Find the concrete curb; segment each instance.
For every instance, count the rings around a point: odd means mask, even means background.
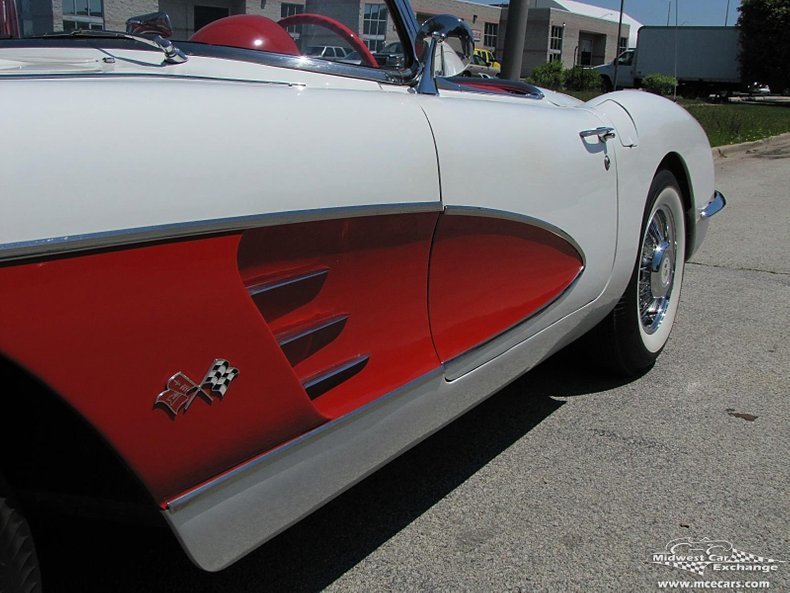
[[[790,133],[786,133],[755,141],[729,145],[713,147],[712,150],[714,160],[720,160],[741,153],[753,151],[761,147],[769,146],[778,141],[782,141],[786,139],[790,139]]]

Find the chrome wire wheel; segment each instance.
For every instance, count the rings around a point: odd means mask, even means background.
[[[677,246],[676,239],[676,227],[674,217],[668,205],[662,205],[653,214],[646,228],[641,250],[638,277],[638,297],[639,317],[644,333],[654,334],[664,320],[672,298],[675,275]]]
[[[673,325],[678,306],[685,259],[685,223],[682,199],[675,178],[665,171],[656,176],[652,204],[646,214],[641,237],[641,247],[635,273],[636,294],[635,303],[637,323],[642,344],[648,353],[658,354],[666,343]]]
[[[638,242],[634,240],[634,263],[630,279],[614,309],[585,337],[591,355],[601,366],[620,376],[638,376],[652,367],[668,340],[677,312],[684,269],[686,228],[683,201],[679,182],[669,170],[658,170],[649,188],[639,228]]]

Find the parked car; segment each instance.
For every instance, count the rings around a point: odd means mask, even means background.
[[[380,51],[374,52],[374,55],[380,65],[389,66],[399,67],[403,65],[405,55],[403,45],[400,41],[387,43]]]
[[[347,53],[352,53],[341,46],[309,46],[305,52],[305,55],[313,57],[317,57],[330,60],[342,60],[346,58]]]
[[[475,48],[474,55],[479,57],[483,62],[487,66],[492,67],[498,74],[501,70],[501,65],[496,59],[495,55],[491,50],[484,48]]]
[[[769,86],[758,82],[752,83],[754,84],[749,85],[748,90],[749,94],[767,95],[771,94],[771,90]]]
[[[494,78],[499,75],[499,71],[488,65],[486,63],[478,54],[474,54],[470,63],[466,67],[463,74],[469,76],[476,76],[486,78]]]
[[[698,248],[724,199],[714,188],[713,157],[704,132],[685,110],[656,95],[621,91],[586,102],[523,83],[460,77],[473,52],[472,32],[463,21],[442,14],[419,26],[407,0],[386,2],[404,51],[398,64],[378,62],[363,40],[363,21],[354,31],[339,20],[340,3],[327,1],[277,23],[259,15],[235,15],[210,23],[186,41],[170,40],[163,14],[131,19],[129,33],[81,30],[29,39],[0,39],[0,165],[4,216],[0,220],[0,370],[4,379],[0,435],[0,580],[11,593],[39,591],[39,578],[27,520],[49,500],[57,510],[147,508],[168,524],[190,558],[206,571],[224,568],[477,404],[558,350],[582,337],[599,363],[624,376],[646,372],[660,354],[675,323],[685,262]],[[350,47],[360,56],[360,65],[305,58],[286,29],[299,25],[305,46]],[[381,144],[394,156],[382,167]],[[430,44],[422,64],[415,47]],[[497,175],[469,175],[474,170],[495,170]],[[307,23],[326,30],[308,33]],[[472,150],[485,137],[485,150]]]

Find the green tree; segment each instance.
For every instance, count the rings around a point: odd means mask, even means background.
[[[741,57],[742,77],[746,83],[760,82],[769,85],[774,92],[790,90],[790,0],[742,0],[738,22],[741,32]]]

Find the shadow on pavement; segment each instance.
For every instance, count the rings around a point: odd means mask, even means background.
[[[309,517],[221,573],[206,573],[193,566],[167,529],[74,520],[51,522],[39,542],[46,593],[139,592],[246,593],[268,591],[320,591],[413,521],[562,406],[555,398],[600,392],[622,384],[598,379],[587,369],[578,370],[578,359],[573,353],[563,351],[339,497]]]

